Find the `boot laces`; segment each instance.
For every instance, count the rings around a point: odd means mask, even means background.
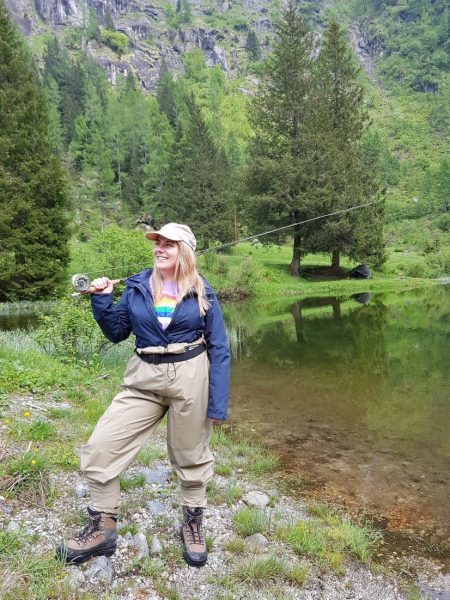
[[[75,536],[74,539],[80,546],[92,540],[96,536],[92,535],[99,532],[99,526],[101,517],[100,516],[91,520],[78,535]]]
[[[204,536],[202,530],[202,523],[201,518],[188,516],[187,522],[188,528],[187,532],[189,539],[189,543],[193,544],[204,545]],[[198,527],[194,528],[194,526],[195,525]]]

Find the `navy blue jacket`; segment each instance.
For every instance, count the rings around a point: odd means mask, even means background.
[[[147,269],[125,280],[126,287],[118,303],[114,304],[112,294],[91,294],[91,300],[94,317],[106,338],[115,343],[125,340],[132,332],[136,337],[136,347],[159,346],[167,347],[170,343],[193,342],[203,335],[205,337],[210,365],[210,379],[208,411],[208,418],[226,420],[229,391],[229,376],[230,356],[224,324],[219,303],[211,287],[205,280],[206,297],[210,305],[204,317],[200,315],[196,293],[184,298],[176,307],[171,321],[165,331],[161,326],[156,316],[148,280],[153,269]]]

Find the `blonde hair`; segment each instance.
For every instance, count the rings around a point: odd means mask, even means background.
[[[200,314],[203,317],[210,306],[205,295],[205,285],[197,270],[195,253],[187,243],[182,242],[176,242],[178,246],[178,253],[175,274],[175,282],[178,288],[177,299],[177,304],[186,296],[191,295],[194,290],[197,295],[198,303]],[[152,280],[154,300],[154,304],[158,304],[161,299],[163,282],[161,275],[156,265],[155,265],[151,276]]]

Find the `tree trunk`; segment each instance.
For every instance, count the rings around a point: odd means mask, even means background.
[[[295,324],[296,333],[297,343],[304,342],[304,335],[302,329],[302,323],[303,323],[302,319],[301,304],[300,302],[295,302],[290,311],[293,316]]]
[[[335,298],[331,299],[331,303],[333,311],[333,318],[337,320],[341,320],[341,304],[339,300]]]
[[[293,255],[292,260],[290,266],[290,274],[295,277],[300,277],[300,251],[301,237],[299,233],[294,233],[293,244]]]
[[[337,274],[339,273],[340,265],[340,251],[337,250],[333,250],[332,255],[332,262],[331,267],[333,274]]]

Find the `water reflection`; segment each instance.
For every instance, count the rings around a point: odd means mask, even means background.
[[[32,329],[38,326],[39,322],[39,315],[50,313],[55,303],[54,301],[39,301],[35,302],[27,301],[20,301],[22,302],[0,303],[0,331],[10,331],[19,329],[28,330]]]
[[[305,299],[262,306],[225,307],[225,316],[232,341],[233,356],[231,417],[235,422],[252,424],[283,456],[286,470],[315,478],[317,493],[352,507],[362,507],[380,516],[388,528],[407,530],[432,530],[442,536],[450,534],[449,485],[450,431],[449,373],[450,289],[447,285],[398,294],[366,296],[362,299],[336,298]]]

